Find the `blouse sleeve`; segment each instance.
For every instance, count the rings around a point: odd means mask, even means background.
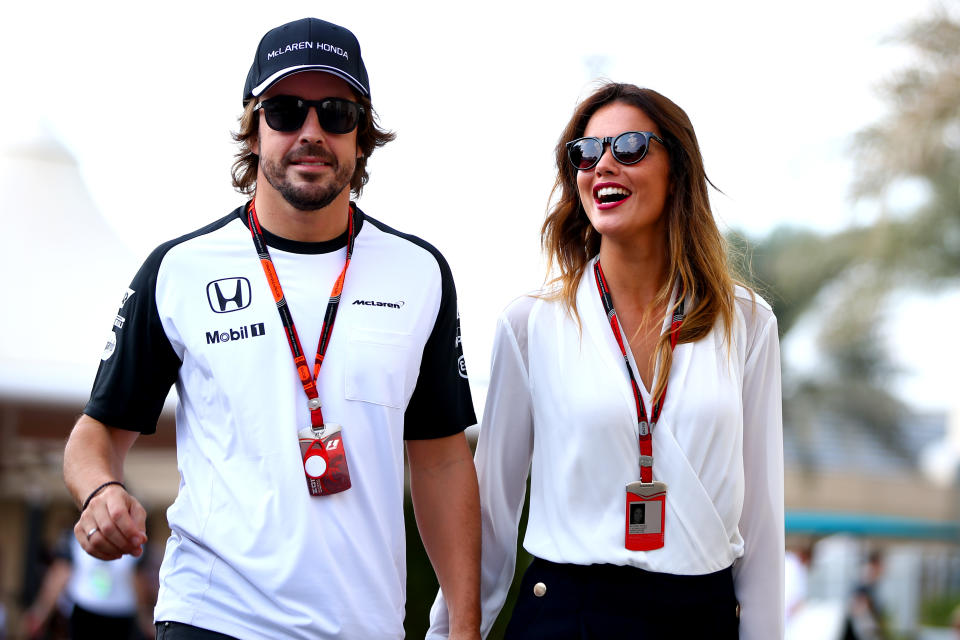
[[[740,636],[742,640],[763,640],[783,637],[784,489],[780,355],[776,318],[768,311],[758,319],[755,315],[755,336],[746,352],[743,387],[743,448],[745,483],[744,502],[740,523],[740,531],[744,541],[744,555],[734,565],[735,590],[741,607]],[[759,300],[755,312],[762,312]]]
[[[482,537],[481,580],[482,638],[487,636],[504,604],[515,570],[518,529],[533,449],[533,424],[526,356],[526,313],[517,332],[506,315],[500,316],[493,345],[490,380],[475,457],[480,492]],[[430,613],[431,626],[426,636],[428,640],[447,638],[449,631],[448,613],[443,594],[439,593]]]

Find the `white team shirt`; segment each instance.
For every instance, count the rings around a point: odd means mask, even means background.
[[[517,530],[528,472],[531,480],[529,515],[523,547],[534,556],[557,563],[629,565],[656,572],[701,576],[733,566],[736,596],[741,605],[740,638],[765,640],[782,637],[783,595],[783,460],[779,349],[776,320],[769,306],[758,297],[755,304],[746,290],[737,287],[732,347],[728,350],[719,327],[697,342],[676,345],[663,409],[653,434],[653,478],[667,483],[664,548],[646,552],[627,551],[624,546],[625,484],[639,480],[637,413],[626,366],[597,293],[591,261],[580,283],[576,299],[583,331],[561,302],[531,297],[518,298],[500,316],[492,356],[491,377],[476,454],[482,509],[482,631],[485,638],[503,605],[515,570]],[[447,608],[440,593],[431,613],[430,638],[445,638],[448,632]],[[644,402],[650,407],[650,395],[638,377]]]
[[[71,563],[72,572],[65,588],[71,602],[92,613],[104,616],[125,617],[135,617],[138,608],[136,582],[136,573],[142,558],[125,555],[115,560],[106,561],[95,558],[84,551],[76,537],[71,535],[67,543],[68,547],[64,558]]]
[[[177,387],[177,458],[181,478],[178,497],[167,513],[171,531],[161,569],[155,620],[182,622],[245,639],[402,638],[405,598],[404,479],[403,440],[449,436],[475,422],[462,355],[452,275],[439,252],[421,240],[399,233],[358,212],[356,241],[331,339],[317,384],[325,421],[341,424],[352,488],[323,498],[308,495],[296,432],[310,424],[309,411],[279,316],[241,208],[214,224],[158,248],[144,264],[124,299],[85,413],[110,426],[151,433],[171,383]],[[294,243],[265,232],[265,238],[311,368],[331,288],[344,265],[346,235],[326,243]]]

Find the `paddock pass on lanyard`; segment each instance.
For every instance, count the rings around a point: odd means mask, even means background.
[[[276,304],[288,341],[299,378],[307,398],[307,403],[311,418],[311,425],[299,431],[298,436],[304,473],[310,495],[319,496],[342,492],[352,487],[345,452],[342,426],[324,422],[316,383],[331,338],[346,274],[351,260],[355,239],[354,210],[351,205],[348,215],[347,246],[345,263],[333,287],[324,317],[313,371],[308,367],[289,307],[286,300],[256,214],[255,201],[251,201],[248,210],[248,222],[255,247]]]
[[[666,483],[652,480],[652,434],[661,412],[666,393],[666,387],[658,400],[653,406],[649,421],[637,381],[627,355],[627,346],[624,342],[608,286],[598,258],[594,266],[594,272],[600,298],[627,369],[636,405],[638,424],[638,441],[640,456],[641,481],[627,483],[625,490],[625,548],[634,551],[646,551],[662,548],[664,544]],[[675,348],[680,327],[684,318],[684,305],[681,299],[673,316],[670,329],[671,350]]]

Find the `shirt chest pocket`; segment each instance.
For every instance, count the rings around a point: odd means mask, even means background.
[[[347,400],[360,401],[404,410],[408,397],[408,378],[419,369],[412,361],[414,352],[411,335],[370,329],[354,329],[348,339],[349,354],[345,364],[345,396]]]

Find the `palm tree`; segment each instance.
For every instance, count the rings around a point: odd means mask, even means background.
[[[887,116],[856,134],[852,151],[858,165],[853,197],[876,201],[884,213],[874,224],[826,235],[799,229],[777,229],[768,237],[752,242],[734,233],[729,238],[733,255],[742,273],[750,273],[777,313],[782,335],[790,331],[806,311],[816,309],[825,319],[818,340],[826,360],[817,375],[802,375],[784,367],[784,421],[801,443],[808,439],[812,420],[827,412],[869,431],[893,452],[902,451],[897,435],[906,408],[884,387],[894,370],[880,336],[884,302],[891,291],[906,285],[937,286],[956,282],[960,276],[960,22],[943,8],[905,28],[896,38],[916,53],[914,63],[891,78],[880,90],[891,108]],[[889,204],[892,190],[910,181],[927,195],[909,213],[894,215]]]
[[[898,38],[916,53],[916,63],[894,75],[882,88],[882,94],[893,107],[885,118],[860,132],[855,139],[854,153],[858,163],[858,175],[854,189],[855,197],[876,199],[886,208],[891,191],[909,180],[917,184],[926,192],[925,200],[906,216],[886,216],[874,226],[871,240],[876,266],[898,273],[910,283],[925,286],[955,283],[960,275],[960,20],[942,7],[931,16],[909,25]]]

